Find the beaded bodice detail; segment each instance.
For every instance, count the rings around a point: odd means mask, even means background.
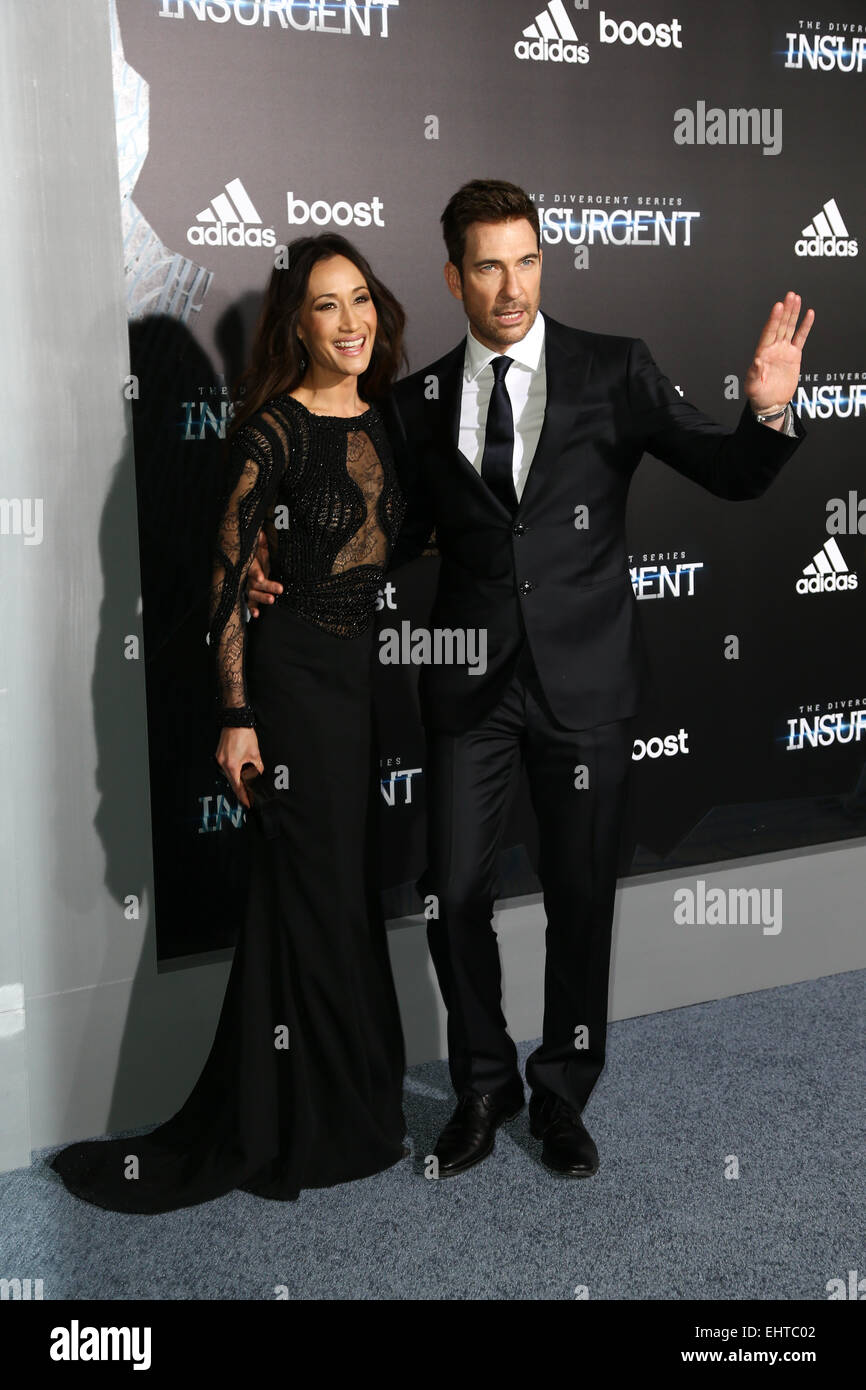
[[[376,406],[353,418],[315,415],[286,393],[268,401],[237,430],[230,440],[228,484],[222,500],[214,550],[209,637],[216,664],[218,717],[222,725],[255,725],[254,714],[248,702],[244,668],[245,632],[243,589],[261,527],[266,534],[270,559],[269,577],[284,585],[275,602],[338,638],[356,637],[372,625],[377,595],[405,510],[384,425]]]

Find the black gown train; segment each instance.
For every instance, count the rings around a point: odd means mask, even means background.
[[[57,1152],[50,1163],[75,1195],[106,1209],[153,1213],[198,1204],[238,1188],[274,1199],[295,1199],[303,1188],[325,1187],[381,1172],[405,1156],[402,1099],[404,1044],[371,852],[376,790],[371,694],[375,600],[404,510],[382,421],[375,407],[352,419],[315,415],[288,395],[279,395],[250,417],[231,439],[230,482],[221,510],[211,605],[210,640],[216,663],[219,725],[255,726],[266,774],[247,820],[251,856],[248,899],[213,1045],[195,1088],[176,1115],[142,1137],[74,1143]],[[255,623],[244,623],[242,587],[261,525],[268,536],[272,576],[285,590]]]

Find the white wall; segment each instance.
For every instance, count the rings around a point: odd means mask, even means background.
[[[99,1065],[111,1069],[124,1026],[124,1007],[113,981],[128,979],[139,968],[152,876],[147,783],[143,661],[124,659],[124,637],[140,632],[136,513],[129,413],[122,391],[128,363],[108,18],[103,0],[0,5],[0,300],[3,316],[0,350],[3,432],[1,497],[43,500],[42,543],[28,545],[22,535],[0,534],[3,598],[0,614],[0,731],[5,779],[3,861],[0,877],[0,985],[3,1109],[0,1167],[28,1162],[31,1146],[76,1129],[79,1097],[91,1084],[77,1057],[83,1036],[99,1037]],[[130,893],[143,898],[143,919],[127,921],[123,902]],[[111,881],[107,881],[105,844],[113,844]]]
[[[807,851],[792,857],[778,855],[714,865],[685,876],[625,880],[619,888],[615,913],[609,1015],[612,1021],[866,967],[864,883],[866,879],[866,845],[863,840]],[[504,1009],[512,1036],[517,1040],[541,1037],[542,1021],[545,917],[539,897],[502,901],[495,917],[503,968]],[[390,939],[410,1062],[441,1056],[445,1051],[445,1017],[428,959],[425,930],[416,918],[393,924]],[[769,894],[781,891],[781,930],[765,932],[762,925],[677,925],[674,893],[683,886],[695,892],[698,878],[710,889],[763,889],[767,907],[778,901]]]

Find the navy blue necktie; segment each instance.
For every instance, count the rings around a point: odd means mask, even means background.
[[[494,383],[489,404],[481,469],[481,477],[512,514],[519,506],[513,480],[514,432],[513,413],[505,382],[505,376],[513,360],[507,356],[499,355],[492,360]]]

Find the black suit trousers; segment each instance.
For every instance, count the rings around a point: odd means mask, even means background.
[[[500,960],[492,919],[497,887],[497,858],[521,759],[525,765],[539,831],[539,869],[547,921],[542,1043],[527,1060],[526,1077],[535,1095],[554,1094],[581,1111],[604,1066],[611,934],[619,850],[633,742],[632,718],[578,731],[563,729],[548,708],[525,643],[501,700],[477,726],[459,735],[431,731],[428,746],[428,868],[420,886],[438,899],[438,916],[428,919],[428,941],[448,1015],[449,1063],[454,1090],[494,1094],[519,1078],[516,1050],[503,1015]]]

